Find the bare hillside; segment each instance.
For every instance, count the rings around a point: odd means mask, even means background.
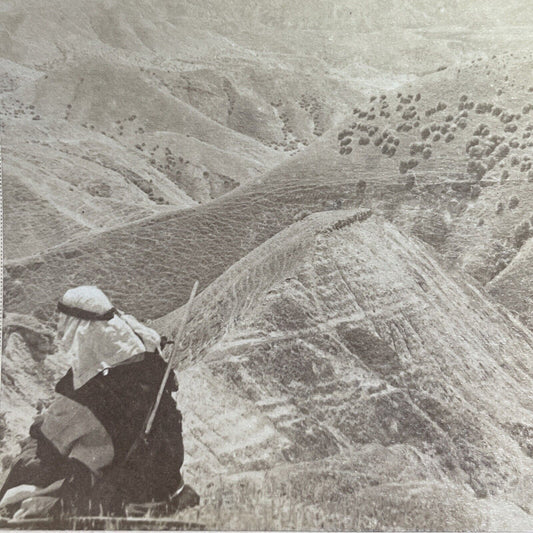
[[[523,505],[530,460],[531,405],[528,399],[533,367],[533,335],[467,281],[445,273],[428,248],[365,211],[315,214],[285,230],[234,265],[199,296],[188,331],[191,343],[181,363],[181,404],[187,414],[188,473],[203,483],[222,473],[227,485],[257,478],[258,472],[268,470],[276,480],[287,479],[294,505],[328,509],[367,528],[495,528],[488,514],[474,512],[508,501],[514,509],[506,516],[524,517],[515,503]],[[159,326],[175,332],[180,316],[180,310],[159,321]],[[370,500],[387,501],[387,511],[374,516]],[[341,506],[336,499],[340,493],[346,500]],[[332,515],[325,520],[330,527],[335,523]],[[425,513],[432,506],[432,518]]]

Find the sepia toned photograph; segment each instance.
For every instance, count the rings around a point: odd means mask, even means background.
[[[420,531],[533,531],[533,1],[515,0],[0,0],[0,147],[3,237],[0,420],[0,530]]]

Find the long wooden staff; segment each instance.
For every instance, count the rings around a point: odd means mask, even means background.
[[[168,379],[173,366],[175,355],[177,350],[173,350],[168,362],[164,376],[159,388],[156,399],[147,419],[141,436],[136,439],[125,458],[125,462],[127,462],[129,458],[137,447],[140,440],[146,441],[147,436],[150,434]],[[190,313],[192,302],[196,294],[198,288],[199,282],[195,281],[188,301],[185,308],[183,318],[175,342],[179,350],[181,344],[185,329]],[[160,356],[162,357],[161,349],[158,347],[157,349]]]

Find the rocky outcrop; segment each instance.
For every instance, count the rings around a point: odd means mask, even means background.
[[[66,362],[57,357],[47,357],[56,351],[53,330],[30,315],[8,313],[3,317],[1,375],[2,381],[0,403],[1,424],[0,431],[0,442],[2,442],[2,455],[5,465],[9,465],[9,456],[18,453],[17,440],[27,436],[29,427],[34,416],[48,404],[52,397],[54,384],[60,374],[66,370]]]

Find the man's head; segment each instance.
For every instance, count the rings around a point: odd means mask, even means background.
[[[146,351],[154,351],[161,338],[156,332],[137,322],[134,318],[124,314],[114,308],[108,297],[96,286],[80,286],[67,291],[58,304],[59,317],[58,324],[58,339],[64,353],[71,361],[74,378],[74,387],[78,388],[104,370],[113,367],[138,360]]]

